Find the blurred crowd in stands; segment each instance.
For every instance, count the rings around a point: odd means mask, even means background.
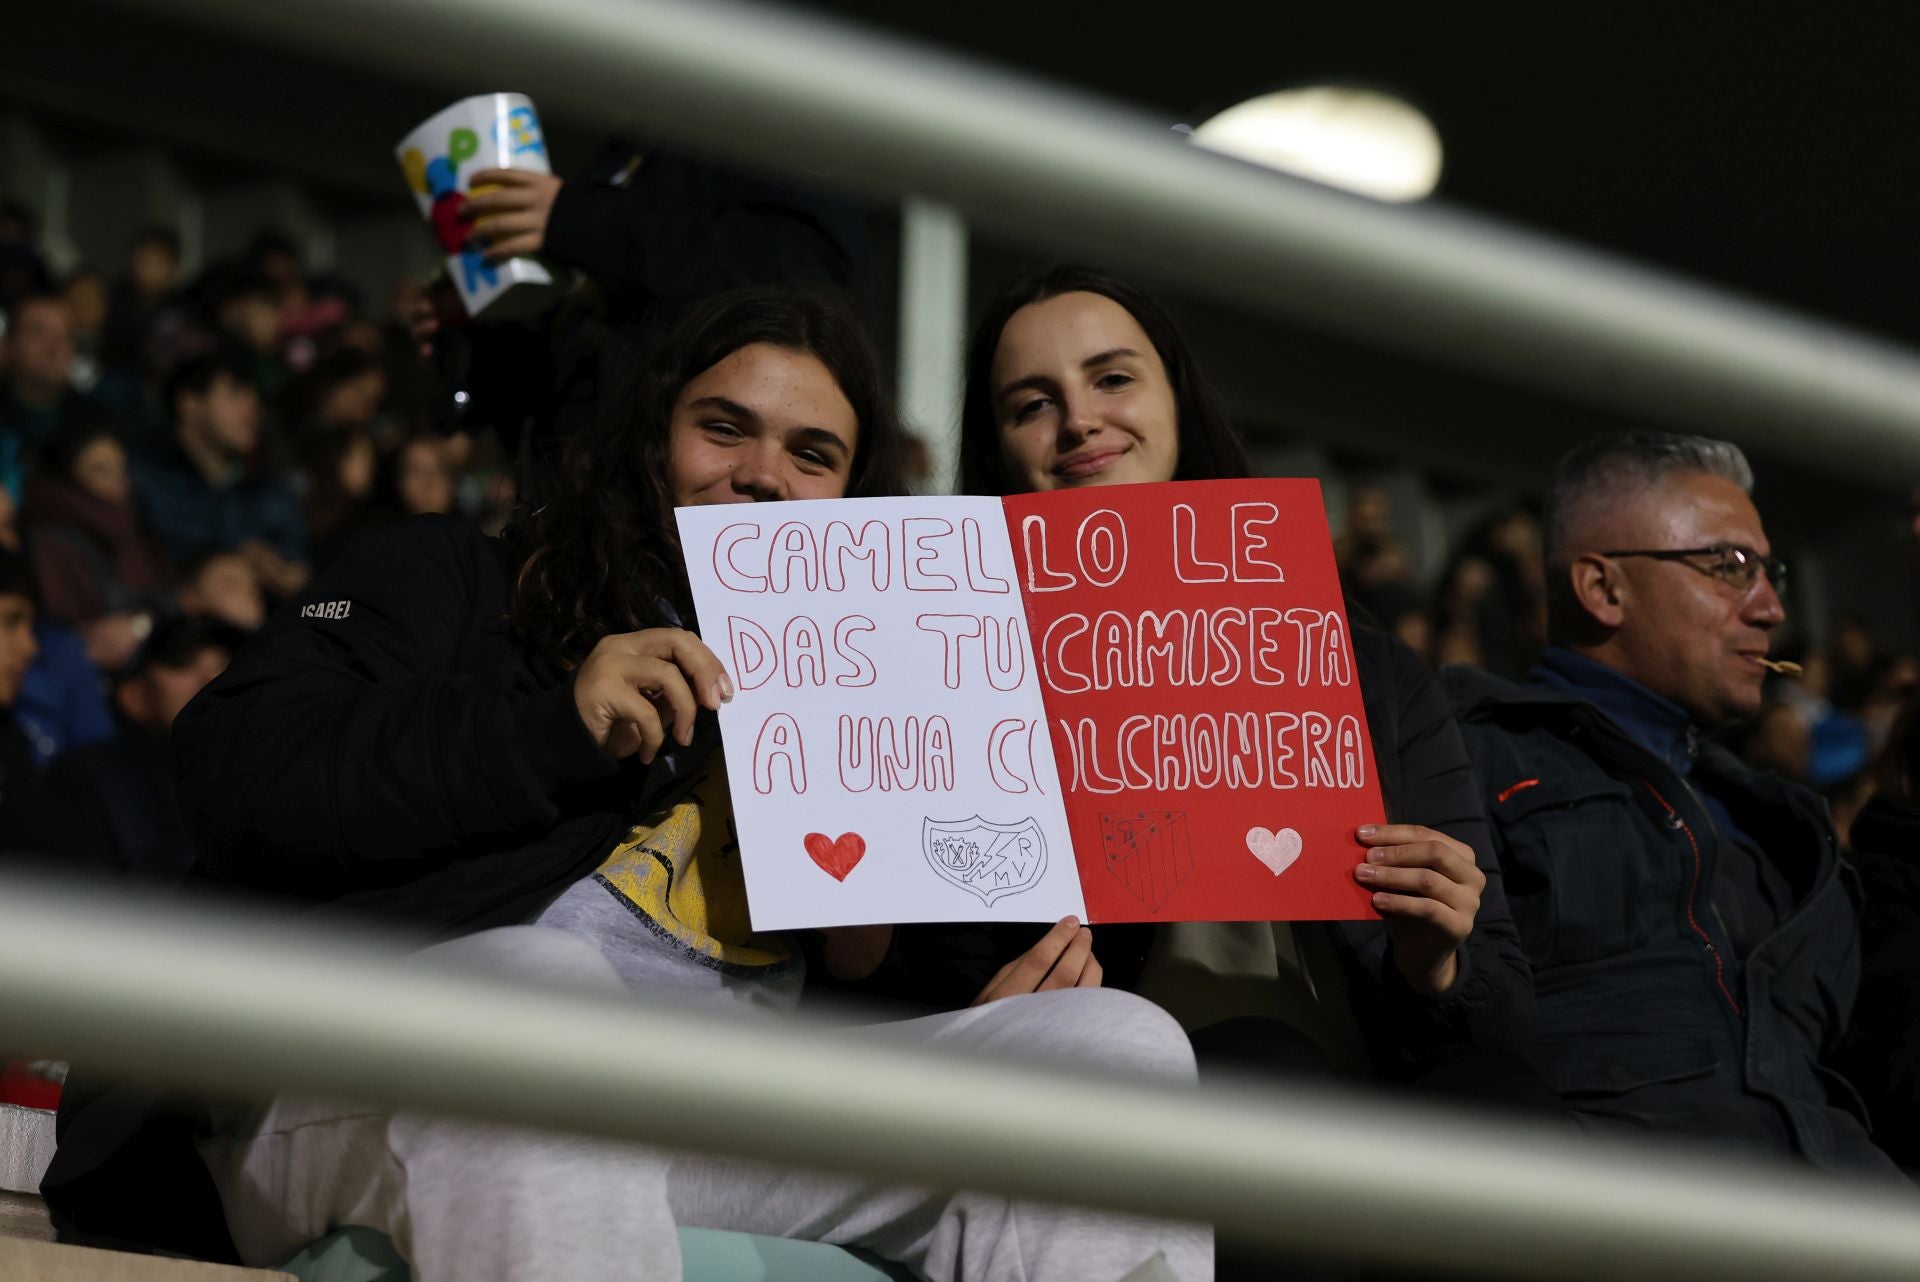
[[[426,301],[417,281],[372,304],[337,277],[308,271],[289,237],[266,230],[244,252],[185,277],[177,235],[163,226],[141,229],[111,271],[85,264],[58,278],[36,247],[33,211],[6,201],[0,220],[0,557],[29,583],[36,609],[31,628],[0,651],[16,727],[32,762],[8,762],[6,845],[59,848],[63,862],[165,883],[179,876],[193,857],[172,810],[166,730],[174,714],[220,669],[239,642],[361,533],[412,514],[461,511],[497,532],[515,498],[515,460],[497,438],[429,419],[427,371],[408,332]],[[28,773],[44,771],[58,814],[14,815]]]

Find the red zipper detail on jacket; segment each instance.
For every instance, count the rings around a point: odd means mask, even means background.
[[[1714,957],[1716,986],[1736,1015],[1743,1015],[1740,1005],[1725,984],[1723,956],[1699,922],[1693,908],[1702,871],[1702,863],[1698,843],[1690,827],[1678,812],[1650,782],[1643,779],[1641,781],[1687,837],[1693,856],[1693,877],[1686,904],[1686,914],[1690,927],[1700,938]]]

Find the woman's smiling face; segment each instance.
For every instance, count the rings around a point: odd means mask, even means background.
[[[761,342],[740,348],[689,382],[678,397],[670,427],[670,462],[676,506],[691,506],[745,501],[842,497],[849,484],[860,432],[856,413],[826,365],[810,354]]]
[[[1129,311],[1105,295],[1070,291],[1017,310],[1002,331],[992,365],[993,411],[1003,455],[1018,489],[1028,491],[1172,480],[1178,463],[1178,411],[1169,378],[1155,347]]]

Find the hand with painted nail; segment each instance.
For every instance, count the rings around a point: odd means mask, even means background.
[[[582,722],[597,744],[618,760],[638,754],[642,761],[650,764],[670,736],[682,747],[691,742],[695,718],[700,707],[715,709],[732,698],[735,688],[719,660],[696,634],[677,628],[658,628],[604,637],[574,673],[573,694]]]
[[[1355,880],[1373,892],[1372,905],[1382,915],[1395,965],[1413,988],[1428,995],[1439,995],[1451,988],[1458,974],[1458,951],[1473,928],[1486,880],[1470,847],[1435,830],[1417,825],[1383,825],[1359,827],[1355,836],[1368,849],[1366,861],[1355,868]]]
[[[975,1007],[1006,997],[1059,989],[1100,987],[1104,973],[1092,950],[1092,932],[1075,917],[1068,916],[1055,925],[1031,948],[1020,957],[1002,967],[970,1004]]]

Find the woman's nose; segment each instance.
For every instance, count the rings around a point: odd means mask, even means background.
[[[1062,433],[1075,440],[1083,440],[1101,430],[1102,424],[1095,411],[1095,406],[1090,398],[1083,396],[1070,396],[1065,399],[1062,407],[1061,424]]]
[[[786,497],[785,473],[780,466],[781,451],[776,443],[764,442],[752,447],[737,461],[732,473],[732,484],[737,492],[751,495],[757,501],[775,501]]]

